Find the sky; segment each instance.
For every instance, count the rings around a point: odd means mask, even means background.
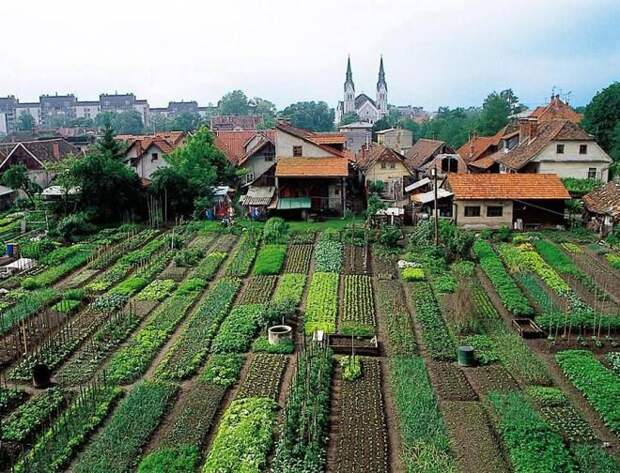
[[[384,58],[390,104],[413,105],[434,111],[438,106],[479,106],[490,91],[512,88],[522,102],[531,107],[547,102],[554,86],[557,93],[570,93],[570,104],[586,105],[595,93],[620,77],[620,0],[322,0],[227,0],[221,1],[107,0],[103,2],[64,0],[2,0],[2,44],[0,48],[0,97],[12,93],[23,102],[36,101],[41,93],[74,93],[81,100],[96,100],[100,92],[133,92],[154,107],[166,106],[169,100],[197,100],[200,105],[215,104],[228,90],[241,89],[249,96],[269,99],[280,108],[297,101],[323,100],[334,107],[342,97],[347,55],[351,58],[356,93],[365,92],[374,98],[380,55]]]

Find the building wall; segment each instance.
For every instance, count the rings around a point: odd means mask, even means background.
[[[508,227],[512,228],[513,216],[513,201],[491,200],[482,201],[474,200],[454,200],[454,210],[457,226],[468,229],[479,229],[490,228],[497,229],[503,227]],[[487,206],[503,206],[503,215],[500,217],[487,217]],[[480,217],[465,217],[465,206],[480,206]]]
[[[16,118],[17,120],[21,114],[29,113],[33,117],[36,125],[41,125],[41,111],[39,105],[19,105],[15,111]]]
[[[594,142],[557,141],[551,143],[537,156],[532,161],[538,164],[538,173],[553,173],[562,178],[568,177],[583,178],[588,178],[588,168],[597,168],[597,178],[606,182],[608,181],[608,169],[611,163],[611,158]],[[587,154],[583,155],[579,154],[579,146],[582,144],[588,144]],[[557,152],[557,144],[564,144],[564,154],[558,154]]]
[[[366,101],[357,109],[357,113],[360,121],[364,121],[368,122],[373,123],[378,120],[381,116],[380,112],[368,101]]]
[[[7,134],[9,129],[9,125],[8,120],[7,113],[3,112],[0,112],[0,134]]]
[[[402,129],[394,129],[377,135],[377,139],[378,143],[403,153],[405,152],[413,146],[413,135],[410,130]]]
[[[372,141],[372,136],[371,129],[365,129],[361,128],[357,129],[351,129],[341,128],[340,132],[344,134],[347,138],[346,145],[347,149],[355,153],[359,152],[362,146],[368,144]]]
[[[313,144],[289,134],[281,131],[282,130],[277,130],[276,145],[276,157],[293,157],[293,146],[302,146],[302,157],[329,157],[334,155]]]
[[[157,170],[164,167],[168,167],[168,164],[164,158],[162,151],[156,146],[152,145],[147,150],[141,158],[138,163],[136,171],[138,175],[142,178],[151,179],[152,174]],[[157,153],[158,157],[157,159],[153,161],[152,156],[153,153]]]
[[[76,105],[75,110],[76,118],[90,118],[94,120],[100,112],[100,108],[99,104],[87,105]]]
[[[248,170],[252,175],[248,174],[245,178],[244,176],[245,182],[251,182],[256,179],[268,170],[268,169],[275,164],[275,158],[269,161],[265,160],[265,153],[257,153],[243,163],[241,167]]]
[[[385,162],[386,168],[381,168],[381,162],[375,162],[364,174],[367,182],[372,181],[381,181],[385,183],[385,190],[389,197],[400,199],[404,193],[403,184],[406,177],[410,176],[410,173],[403,163],[399,162]],[[388,191],[395,188],[394,187],[398,182],[398,188],[390,196]],[[393,164],[394,168],[389,167]]]

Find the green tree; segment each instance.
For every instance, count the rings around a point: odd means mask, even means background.
[[[172,130],[173,126],[173,121],[166,116],[162,114],[156,114],[151,116],[149,122],[150,122],[149,129],[150,132],[159,132],[168,131]]]
[[[482,111],[480,118],[479,131],[483,136],[493,135],[508,123],[508,118],[511,113],[512,107],[510,101],[512,97],[507,94],[508,90],[500,93],[494,92],[488,95],[483,104]]]
[[[196,130],[200,126],[201,120],[199,113],[183,112],[176,116],[172,122],[171,127],[172,130],[188,132]]]
[[[100,128],[104,127],[106,123],[110,123],[116,132],[122,134],[141,134],[144,130],[144,126],[141,114],[135,110],[129,110],[121,112],[108,111],[100,113],[95,120],[95,125]]]
[[[281,113],[282,117],[288,118],[291,122],[293,126],[317,132],[329,131],[333,130],[335,114],[333,109],[329,108],[326,102],[321,101],[317,102],[313,101],[299,102],[287,106]]]
[[[98,141],[96,144],[96,147],[100,153],[105,154],[109,157],[114,159],[118,159],[122,156],[123,152],[123,147],[119,141],[115,139],[115,132],[111,122],[107,121],[103,124],[104,133],[102,137]]]
[[[413,136],[413,141],[416,142],[421,136],[421,126],[411,118],[404,118],[399,121],[398,126],[404,129],[411,131]]]
[[[235,90],[224,95],[218,105],[220,115],[246,115],[249,113],[250,107],[248,99],[244,92],[240,90]]]
[[[79,207],[93,216],[95,220],[103,223],[120,221],[127,213],[136,209],[140,201],[139,186],[139,177],[134,171],[108,152],[103,144],[99,144],[86,154],[83,158],[76,160],[71,169],[71,173],[80,189],[78,201]]]
[[[617,125],[620,121],[620,82],[614,82],[603,90],[597,93],[586,107],[583,120],[582,125],[586,131],[593,135],[598,143],[605,151],[610,152],[613,145],[615,130]]]
[[[1,184],[14,190],[20,190],[25,193],[32,204],[34,205],[35,201],[34,199],[35,195],[41,191],[41,187],[37,184],[31,181],[28,176],[28,171],[25,165],[21,164],[13,164],[4,172],[0,178],[0,182]]]
[[[33,116],[28,112],[20,114],[17,123],[17,129],[20,131],[28,131],[32,130],[35,126],[35,121]]]
[[[220,184],[230,184],[236,175],[234,166],[229,162],[224,154],[215,146],[213,134],[207,128],[203,126],[187,139],[184,145],[177,148],[164,158],[170,166],[156,171],[153,176],[153,191],[161,195],[162,192],[167,191],[170,208],[180,211],[188,210],[190,201],[196,211],[202,211],[209,205],[213,187]],[[176,194],[180,188],[182,193]]]
[[[260,129],[272,129],[275,125],[275,119],[277,110],[275,104],[274,104],[268,100],[258,97],[254,97],[251,102],[252,104],[251,113],[258,115],[262,117],[263,121],[258,127]]]
[[[94,121],[92,118],[86,117],[81,117],[70,120],[68,124],[70,128],[93,128],[94,126]]]
[[[360,121],[358,114],[355,112],[349,112],[345,114],[344,114],[341,119],[339,125],[341,126],[346,125]]]

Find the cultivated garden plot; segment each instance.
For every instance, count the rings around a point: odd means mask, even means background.
[[[561,300],[575,301],[575,281],[589,291],[587,279],[571,269],[575,247],[542,239],[510,242],[477,239],[472,259],[449,261],[445,254],[415,248],[405,255],[379,245],[364,247],[348,228],[279,234],[287,225],[259,224],[230,229],[196,222],[164,231],[131,227],[110,231],[79,244],[44,251],[49,260],[66,266],[62,277],[48,269],[13,282],[20,288],[13,298],[1,297],[0,303],[10,325],[2,340],[12,340],[12,354],[22,349],[25,340],[33,344],[26,355],[4,360],[1,378],[30,383],[33,367],[42,362],[50,368],[55,386],[41,390],[0,385],[1,454],[10,460],[1,467],[21,472],[45,471],[171,473],[235,471],[285,473],[296,471],[422,472],[587,471],[614,473],[620,470],[612,457],[600,447],[602,424],[617,433],[614,405],[619,358],[609,338],[598,352],[559,351],[553,379],[547,371],[555,354],[539,355],[540,347],[553,341],[523,341],[510,326],[512,318],[527,316],[556,327],[567,312]],[[600,340],[617,329],[613,317],[585,311],[571,313],[572,329],[589,336],[601,326]],[[281,323],[292,325],[292,339],[275,346],[269,342],[267,327]],[[477,365],[461,369],[456,363],[458,345],[474,345]],[[563,391],[553,383],[562,372],[588,401],[575,404],[575,390]],[[411,272],[401,271],[395,264],[400,257],[416,263]],[[357,354],[375,339],[379,345],[367,357]],[[323,342],[313,341],[318,330],[325,334]],[[39,319],[47,332],[31,326]],[[22,327],[31,335],[21,339]]]

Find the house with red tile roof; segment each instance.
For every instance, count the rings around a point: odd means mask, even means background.
[[[478,229],[489,228],[495,229],[504,227],[520,229],[532,229],[564,225],[564,206],[570,195],[558,176],[554,174],[526,174],[508,173],[506,174],[449,174],[443,184],[442,188],[452,194],[452,217],[457,225],[464,228]]]
[[[187,134],[180,132],[169,132],[167,133],[158,133],[151,135],[120,135],[115,138],[127,143],[127,147],[124,156],[124,161],[135,170],[139,177],[146,182],[150,181],[152,174],[157,170],[168,165],[163,156],[170,153],[177,147],[183,144]]]
[[[405,153],[407,165],[415,174],[418,179],[419,179],[426,175],[426,171],[428,168],[427,164],[435,159],[438,155],[450,154],[454,154],[454,149],[445,143],[444,141],[421,138],[408,150]]]
[[[44,188],[48,186],[55,175],[49,168],[50,164],[60,161],[70,155],[77,156],[81,154],[78,148],[74,146],[62,138],[55,138],[51,139],[46,139],[8,143],[0,143],[0,175],[12,165],[21,164],[27,168],[28,172],[28,177],[34,182]]]
[[[293,127],[288,122],[282,121],[275,126],[275,153],[276,157],[275,174],[275,182],[276,192],[272,208],[280,210],[298,211],[316,213],[331,213],[337,215],[343,214],[349,201],[351,186],[352,167],[355,157],[344,149],[347,137],[341,133],[318,133]]]
[[[383,190],[381,197],[387,200],[397,201],[402,199],[404,195],[404,187],[413,179],[412,173],[408,167],[405,156],[392,148],[376,143],[372,143],[367,146],[363,146],[356,155],[356,166],[361,174],[367,189],[371,182],[375,182],[379,181],[383,183]]]

